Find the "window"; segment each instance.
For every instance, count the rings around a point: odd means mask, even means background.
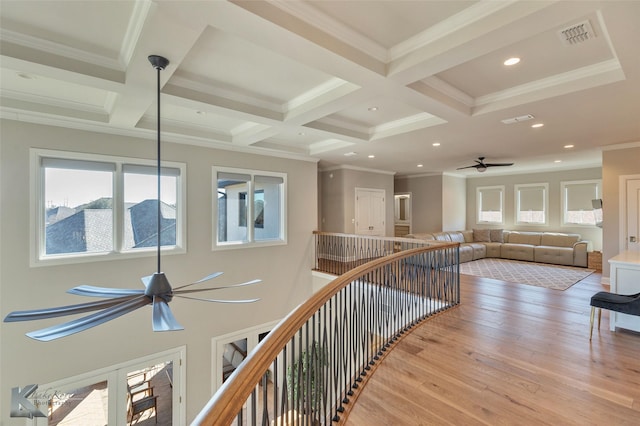
[[[493,186],[491,187],[478,187],[476,191],[477,215],[477,224],[488,223],[502,224],[504,221],[504,186]]]
[[[28,424],[35,426],[57,425],[98,424],[110,425],[155,424],[156,418],[158,424],[186,424],[186,400],[180,396],[186,391],[185,373],[187,364],[186,346],[179,347],[106,367],[92,370],[85,373],[53,382],[38,384],[37,392],[26,398],[48,417],[34,417]],[[142,409],[152,407],[156,400],[155,410],[146,410],[137,415],[135,408]]]
[[[593,208],[592,200],[601,198],[601,180],[588,180],[586,181],[576,181],[562,182],[561,186],[563,213],[563,225],[596,226],[596,219]]]
[[[263,220],[264,216],[264,190],[255,190],[254,193],[254,210],[255,214],[254,227],[257,228],[264,228]],[[246,208],[246,201],[247,193],[242,191],[239,198],[238,209],[239,216],[238,217],[239,226],[246,227],[246,219],[247,215]]]
[[[542,225],[547,224],[548,194],[548,183],[541,183],[539,184],[529,184],[515,185],[516,217],[517,224],[525,224]]]
[[[285,232],[286,192],[286,174],[236,169],[218,168],[214,167],[213,172],[216,188],[216,194],[214,198],[215,226],[214,248],[219,248],[252,245],[281,244],[286,242]]]
[[[34,264],[72,258],[76,261],[83,259],[110,258],[140,252],[153,252],[158,240],[157,168],[152,160],[148,161],[86,154],[32,150],[32,164],[35,199],[34,228],[38,234],[34,251]],[[184,214],[184,165],[176,163],[167,164],[161,170],[161,182],[160,227],[161,245],[169,249],[180,250],[184,246],[182,218]]]

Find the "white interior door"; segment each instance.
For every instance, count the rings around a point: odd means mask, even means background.
[[[385,190],[375,189],[368,189],[356,188],[356,217],[355,230],[356,234],[378,236],[384,236],[385,232]]]
[[[629,250],[640,251],[640,179],[632,179],[627,181],[627,200],[626,204],[627,208],[626,213],[627,217],[626,236],[626,249]]]

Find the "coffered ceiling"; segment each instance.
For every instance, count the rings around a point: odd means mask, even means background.
[[[151,53],[165,56],[171,63],[161,75],[163,140],[279,156],[318,158],[323,167],[342,165],[407,174],[439,172],[476,173],[475,169],[458,171],[482,155],[490,162],[515,162],[514,167],[489,169],[491,173],[600,166],[602,147],[640,141],[640,1],[435,1],[431,0],[255,1],[114,1],[0,0],[0,113],[2,118],[151,138],[156,137],[155,72],[146,59]],[[534,118],[505,125],[502,120],[528,116]],[[502,65],[510,57],[521,58],[515,66]],[[567,43],[567,34],[578,37]]]

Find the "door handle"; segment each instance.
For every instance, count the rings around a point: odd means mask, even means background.
[[[368,226],[370,227],[367,229],[372,230],[375,228],[373,226]]]
[[[638,240],[637,239],[636,236],[630,236],[629,238],[629,242],[634,243]]]

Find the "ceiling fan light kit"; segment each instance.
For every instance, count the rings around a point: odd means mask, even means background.
[[[199,298],[185,295],[191,293],[252,285],[262,281],[258,279],[231,285],[212,288],[192,289],[184,288],[210,280],[222,275],[222,272],[215,272],[195,282],[178,287],[174,289],[161,269],[161,171],[160,114],[160,72],[168,66],[169,60],[159,55],[149,55],[148,60],[157,72],[157,238],[157,271],[153,275],[141,278],[146,289],[126,289],[99,287],[87,285],[76,286],[66,292],[76,295],[103,298],[107,300],[50,308],[11,312],[4,318],[4,322],[12,322],[38,320],[98,311],[92,314],[60,324],[27,333],[27,336],[40,341],[50,341],[83,331],[114,319],[147,305],[152,305],[152,331],[175,331],[184,329],[176,320],[168,304],[175,297],[208,302],[225,303],[252,303],[260,299],[231,300]]]

